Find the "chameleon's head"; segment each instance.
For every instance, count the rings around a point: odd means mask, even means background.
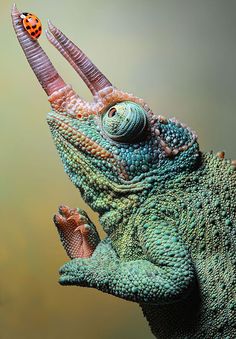
[[[87,85],[94,97],[94,101],[89,103],[81,99],[70,86],[63,81],[36,40],[31,39],[23,27],[19,11],[14,7],[12,13],[13,23],[17,36],[29,62],[32,68],[49,97],[52,109],[47,118],[55,143],[63,162],[66,171],[74,183],[80,188],[82,192],[94,190],[102,192],[107,191],[118,191],[134,189],[141,185],[155,181],[155,177],[169,173],[173,174],[190,168],[196,161],[198,150],[195,133],[185,126],[173,119],[168,120],[160,116],[154,114],[143,100],[132,95],[116,89],[86,56],[81,50],[77,47],[54,26],[49,22],[48,39],[70,63]]]

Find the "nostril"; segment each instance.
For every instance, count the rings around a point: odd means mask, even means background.
[[[113,107],[109,110],[108,115],[111,119],[112,116],[113,118],[114,116],[115,115],[117,111],[115,107]]]

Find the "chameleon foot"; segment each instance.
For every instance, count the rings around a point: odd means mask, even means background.
[[[58,231],[64,248],[71,259],[76,258],[87,258],[91,256],[99,241],[100,241],[99,236],[94,225],[91,222],[84,211],[74,208],[70,209],[69,207],[63,205],[59,207],[59,213],[54,216],[54,222],[56,226]]]

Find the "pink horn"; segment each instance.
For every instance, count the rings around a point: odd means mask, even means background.
[[[50,43],[59,51],[72,66],[77,73],[82,79],[86,84],[92,93],[93,94],[95,94],[97,92],[88,80],[74,61],[70,55],[62,45],[60,45],[60,44],[50,32],[46,30],[46,35]]]
[[[66,86],[66,84],[63,80],[59,75],[49,59],[46,54],[40,46],[37,40],[32,39],[24,28],[22,23],[21,14],[17,9],[15,4],[14,4],[11,12],[13,25],[18,39],[21,46],[31,67],[39,81],[46,93],[50,96],[54,92]]]
[[[78,47],[71,41],[57,28],[49,21],[48,26],[49,24],[49,30],[56,40],[57,41],[49,39],[58,50],[63,54],[68,61],[72,64],[72,62],[77,65],[77,66],[80,71],[78,72],[89,88],[94,95],[99,91],[107,87],[112,86],[110,82],[98,69]],[[56,46],[56,41],[60,44]],[[67,57],[68,54],[71,57]],[[61,48],[57,47],[61,46]],[[64,53],[62,53],[63,49]]]

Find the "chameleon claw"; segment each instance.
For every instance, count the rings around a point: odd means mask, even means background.
[[[62,226],[64,222],[64,218],[61,216],[63,215],[57,214],[55,215],[54,215],[53,219],[55,224],[57,227]]]
[[[64,205],[60,205],[58,210],[61,215],[67,217],[69,217],[71,215],[70,208],[68,206]]]

